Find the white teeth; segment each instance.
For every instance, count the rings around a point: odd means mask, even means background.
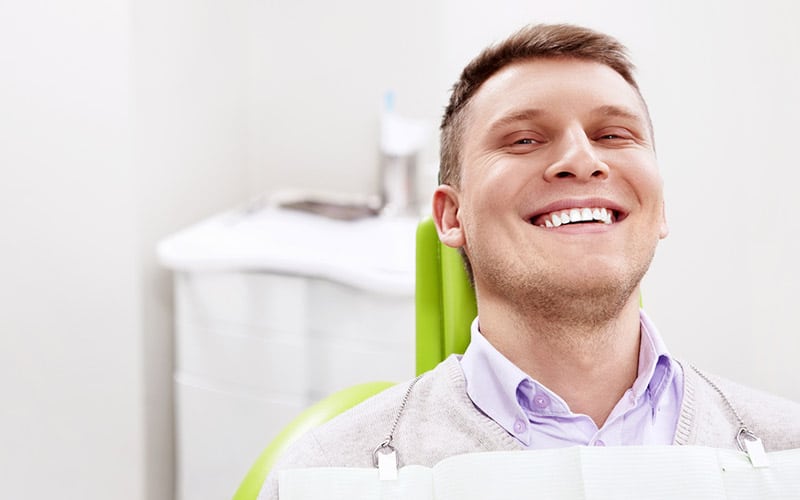
[[[543,219],[543,224],[540,224],[541,227],[552,228],[567,224],[579,222],[590,222],[595,221],[609,224],[613,224],[613,211],[606,208],[574,208],[567,210],[553,213]]]

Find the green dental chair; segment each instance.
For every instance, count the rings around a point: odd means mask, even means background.
[[[461,257],[457,251],[441,244],[432,219],[428,218],[419,224],[416,236],[416,284],[415,288],[416,330],[416,374],[430,370],[452,353],[463,353],[469,341],[470,325],[477,312],[474,292],[468,280]],[[330,396],[307,409],[279,433],[277,437],[265,448],[244,478],[234,496],[234,500],[255,500],[271,468],[281,453],[306,432],[394,384],[393,382],[369,382],[345,389]]]

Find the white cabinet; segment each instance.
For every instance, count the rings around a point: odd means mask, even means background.
[[[206,221],[165,240],[159,247],[160,260],[175,271],[175,385],[177,492],[180,499],[229,498],[257,455],[285,424],[312,403],[337,390],[362,382],[378,380],[401,381],[414,376],[414,321],[413,290],[414,220],[405,219],[371,219],[347,223],[294,212],[269,209],[254,213],[229,213]]]

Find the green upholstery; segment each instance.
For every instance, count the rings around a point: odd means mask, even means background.
[[[429,218],[419,224],[416,237],[416,277],[415,298],[416,320],[416,370],[418,374],[430,370],[452,353],[463,353],[469,341],[470,325],[477,313],[474,291],[470,284],[459,252],[440,243],[434,222]],[[254,500],[277,457],[304,433],[394,384],[387,382],[372,382],[345,389],[330,396],[306,410],[292,422],[265,448],[243,480],[234,496],[234,500]]]
[[[477,313],[475,294],[467,276],[462,259],[458,251],[442,244],[439,239],[433,219],[428,218],[418,225],[416,240],[416,288],[415,292],[416,332],[416,368],[417,374],[430,370],[452,353],[463,353],[470,340],[470,326]]]

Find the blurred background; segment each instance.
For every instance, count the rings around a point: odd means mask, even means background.
[[[173,499],[182,459],[174,409],[175,344],[173,274],[156,260],[156,243],[188,225],[290,187],[365,196],[378,192],[379,120],[385,92],[394,91],[397,112],[429,123],[431,133],[418,158],[420,193],[433,190],[437,151],[436,129],[451,86],[463,65],[483,47],[526,23],[564,21],[587,25],[615,35],[630,47],[654,122],[672,233],[661,245],[644,287],[644,302],[673,353],[721,375],[800,401],[795,364],[800,354],[800,333],[794,313],[800,292],[800,247],[794,215],[800,213],[798,148],[800,105],[800,4],[790,1],[651,1],[417,0],[395,3],[361,0],[330,2],[303,0],[75,0],[71,2],[0,0],[0,351],[0,498]],[[243,474],[272,431],[253,439],[255,453],[240,458]]]

